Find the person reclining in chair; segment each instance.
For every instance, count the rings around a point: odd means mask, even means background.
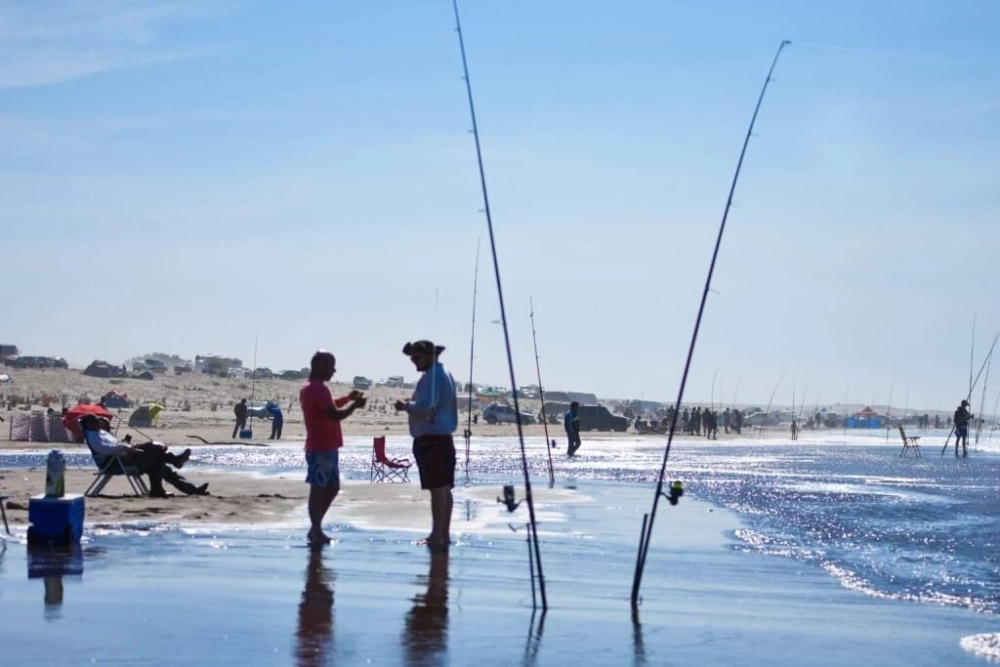
[[[150,497],[168,497],[163,487],[163,480],[167,481],[180,491],[189,495],[207,495],[208,483],[196,486],[179,475],[170,465],[181,469],[190,456],[192,450],[186,449],[180,456],[168,452],[166,446],[160,443],[152,442],[135,445],[119,443],[110,432],[110,423],[105,419],[101,419],[93,415],[86,415],[81,421],[85,440],[98,459],[98,465],[103,468],[109,456],[122,455],[124,464],[137,467],[139,473],[149,476]]]

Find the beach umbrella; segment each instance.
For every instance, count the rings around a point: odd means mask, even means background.
[[[84,438],[78,422],[85,415],[90,414],[109,419],[113,419],[114,415],[106,409],[99,405],[85,404],[78,404],[76,407],[70,408],[64,416],[62,422],[63,426],[72,433],[80,442]]]

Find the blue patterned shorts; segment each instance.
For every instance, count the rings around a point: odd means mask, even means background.
[[[306,452],[307,473],[306,482],[313,486],[328,488],[339,488],[339,450],[335,449],[331,452]]]

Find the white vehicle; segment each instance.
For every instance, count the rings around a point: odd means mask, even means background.
[[[517,423],[517,414],[514,407],[497,403],[491,403],[483,410],[482,417],[488,424],[507,423]],[[522,424],[532,424],[536,423],[536,417],[522,411],[520,420]]]

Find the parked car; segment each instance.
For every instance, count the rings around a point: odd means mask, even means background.
[[[757,426],[775,426],[780,425],[781,421],[780,417],[777,413],[756,412],[745,416],[743,421],[744,425]]]
[[[507,423],[517,423],[517,413],[513,407],[497,403],[491,403],[485,407],[482,413],[482,417],[488,424]],[[522,411],[520,419],[522,424],[533,424],[537,422],[535,416]]]
[[[603,431],[626,432],[629,426],[629,420],[625,417],[611,413],[605,406],[597,405],[579,405],[578,410],[581,431]],[[556,424],[562,424],[565,414],[569,409],[569,404],[564,402],[547,402],[545,410],[550,422]]]
[[[386,387],[401,388],[404,386],[404,378],[401,376],[391,376],[386,379],[385,383],[384,383]]]
[[[268,407],[271,401],[256,401],[252,402],[248,402],[248,408],[247,413],[248,417],[252,417],[256,419],[270,419],[270,414],[268,410]]]
[[[355,376],[352,382],[353,388],[360,390],[367,390],[371,388],[372,384],[372,380],[363,376]]]

